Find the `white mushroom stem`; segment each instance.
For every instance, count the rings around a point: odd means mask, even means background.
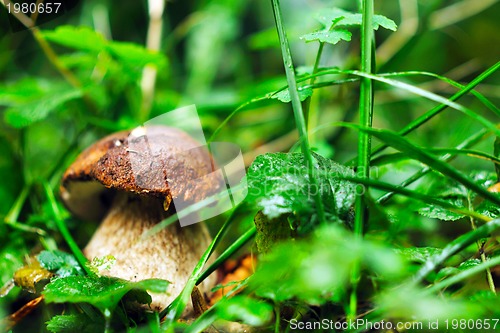
[[[116,258],[116,263],[102,274],[121,278],[130,281],[137,281],[153,278],[165,279],[171,282],[168,289],[169,294],[152,294],[152,300],[151,308],[156,311],[160,311],[171,303],[183,288],[198,261],[210,243],[211,239],[205,225],[200,223],[181,228],[178,222],[171,225],[145,240],[140,240],[141,235],[169,215],[163,209],[162,201],[157,198],[147,198],[120,192],[115,197],[112,206],[90,241],[84,250],[86,257],[90,259],[111,255]],[[201,291],[208,293],[214,284],[214,278],[209,277],[201,286]]]

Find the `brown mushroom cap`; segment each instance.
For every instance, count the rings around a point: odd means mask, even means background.
[[[163,198],[167,207],[172,199],[179,199],[185,202],[195,202],[201,200],[214,193],[220,188],[220,182],[211,177],[202,177],[212,173],[213,163],[208,153],[197,142],[184,132],[174,128],[163,126],[149,126],[130,131],[123,131],[105,137],[84,151],[68,169],[64,174],[60,191],[63,200],[69,210],[79,217],[86,220],[94,220],[102,218],[110,201],[110,192],[105,189],[115,189],[138,194]]]

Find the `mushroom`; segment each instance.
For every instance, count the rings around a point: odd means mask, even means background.
[[[116,258],[116,262],[104,274],[132,281],[138,281],[150,278],[164,279],[171,282],[167,294],[153,294],[151,308],[157,312],[169,305],[181,291],[199,259],[212,240],[204,223],[198,223],[183,227],[176,223],[170,225],[149,238],[141,240],[140,236],[159,222],[176,212],[170,201],[184,203],[197,202],[219,190],[220,182],[211,176],[213,163],[209,153],[197,147],[201,145],[184,132],[174,128],[163,126],[151,126],[116,133],[105,137],[82,152],[64,174],[60,190],[63,201],[72,213],[83,220],[103,220],[84,250],[85,256],[89,259],[111,255]],[[215,277],[210,277],[200,286],[201,292],[208,292],[215,284]]]

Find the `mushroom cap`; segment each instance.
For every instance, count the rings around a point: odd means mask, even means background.
[[[175,128],[157,125],[137,128],[131,131],[123,131],[112,134],[98,141],[81,153],[70,167],[64,173],[60,190],[62,199],[69,210],[78,217],[87,220],[101,219],[106,212],[113,195],[111,189],[134,193],[145,196],[163,197],[166,210],[173,199],[188,202],[197,202],[217,192],[221,185],[221,181],[213,172],[214,164],[208,151],[186,133]]]

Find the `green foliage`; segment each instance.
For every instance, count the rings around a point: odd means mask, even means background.
[[[479,314],[478,307],[471,303],[461,300],[442,299],[436,296],[427,294],[416,288],[396,288],[380,294],[375,301],[378,307],[384,309],[384,316],[401,319],[423,321],[425,324],[429,321],[437,320],[473,318]]]
[[[351,169],[315,154],[314,176],[318,181],[318,188],[311,188],[308,172],[303,155],[299,153],[293,153],[288,154],[278,153],[274,154],[266,154],[258,156],[249,168],[247,176],[249,191],[247,200],[261,209],[263,214],[271,219],[287,214],[294,214],[299,231],[307,231],[318,222],[312,193],[320,192],[328,219],[335,221],[347,221],[349,211],[354,201],[355,195],[355,189],[353,184],[336,177],[340,175],[353,175],[354,173]]]
[[[77,275],[84,275],[84,271],[80,266],[74,256],[64,252],[56,250],[52,251],[43,251],[39,253],[36,257],[41,266],[46,269],[55,273],[59,277],[65,277]]]
[[[110,277],[102,276],[69,276],[55,279],[45,287],[43,292],[46,302],[51,303],[88,303],[96,307],[103,312],[106,310],[112,310],[128,292],[134,291],[134,299],[144,303],[151,303],[151,297],[146,293],[146,289],[152,292],[166,292],[168,282],[156,279],[145,280],[138,282],[131,282]]]
[[[272,306],[264,302],[249,297],[241,296],[235,296],[230,298],[225,299],[218,304],[216,312],[220,319],[231,321],[241,321],[246,324],[254,326],[260,326],[269,322],[273,315],[273,310]]]
[[[323,24],[327,29],[331,29],[334,26],[361,26],[362,22],[362,14],[349,12],[338,8],[332,8],[330,9],[323,9],[317,18],[319,22]],[[397,27],[394,21],[382,15],[374,15],[372,21],[372,28],[377,31],[381,25],[384,28],[389,30],[396,31]]]
[[[273,94],[271,98],[276,99],[282,102],[287,103],[291,102],[290,94],[288,89],[280,91],[276,94]],[[313,95],[313,90],[310,88],[303,88],[302,90],[300,87],[298,91],[300,100],[303,101]]]
[[[64,110],[63,106],[70,101],[82,97],[82,93],[79,89],[70,88],[58,82],[39,82],[36,80],[27,79],[9,86],[6,90],[0,92],[0,102],[10,106],[4,113],[5,122],[16,128],[22,128],[44,119],[54,112]]]
[[[466,209],[472,209],[490,218],[496,218],[500,212],[497,205],[488,201],[484,201],[478,198],[478,194],[462,184],[444,177],[436,176],[434,182],[426,190],[435,197],[439,197],[448,202],[456,207],[460,207]],[[446,221],[455,221],[464,217],[465,215],[450,211],[442,207],[434,205],[426,205],[417,211],[424,216]],[[472,181],[483,188],[487,188],[493,184],[495,177],[492,173],[483,171],[481,172],[472,172],[469,176]],[[477,204],[478,200],[481,203]]]
[[[398,251],[406,260],[411,261],[422,263],[422,264],[428,261],[432,257],[442,252],[442,249],[427,247],[412,247],[408,248],[398,249]]]
[[[85,314],[73,314],[71,315],[60,315],[54,316],[45,324],[47,324],[46,328],[51,332],[64,333],[78,332],[87,333],[99,332],[103,330],[104,326],[104,322],[100,323],[96,323],[89,320],[89,317]]]
[[[338,8],[333,8],[331,9],[324,9],[318,16],[318,21],[326,28],[302,36],[301,38],[308,42],[315,41],[324,42],[332,44],[336,44],[342,40],[347,41],[351,41],[352,34],[350,31],[337,27],[349,27],[354,26],[358,27],[361,26],[362,20],[362,14],[349,12],[343,10]],[[372,25],[373,29],[377,31],[380,26],[396,32],[397,26],[395,22],[382,15],[374,15]]]
[[[76,50],[85,51],[93,53],[98,53],[106,51],[114,57],[118,61],[129,67],[136,68],[141,68],[148,64],[152,64],[161,68],[166,65],[166,60],[164,56],[156,52],[148,50],[143,47],[136,44],[124,42],[108,41],[100,34],[87,27],[61,26],[52,31],[44,31],[43,35],[47,40]]]
[[[336,44],[342,40],[347,41],[351,41],[352,33],[344,29],[335,29],[331,30],[329,29],[320,30],[312,33],[307,34],[301,37],[303,39],[307,42],[315,41],[324,42],[332,44]]]
[[[500,158],[500,137],[497,136],[495,140],[494,147],[494,155],[498,158]],[[499,181],[500,183],[500,166],[499,164],[495,164],[495,168],[497,176],[497,181]]]
[[[44,269],[43,279],[56,275],[42,292],[47,302],[21,320],[11,331],[42,332],[44,320],[50,332],[175,331],[198,332],[219,321],[238,321],[264,331],[288,331],[290,317],[304,320],[330,318],[337,322],[352,319],[405,321],[499,317],[498,298],[495,294],[499,256],[500,198],[488,188],[500,179],[498,115],[498,46],[495,41],[500,7],[489,1],[438,1],[431,4],[420,3],[416,13],[407,2],[339,1],[340,8],[319,8],[320,3],[273,1],[273,9],[265,2],[216,0],[191,2],[171,2],[163,15],[162,36],[157,36],[144,1],[121,6],[91,1],[69,11],[58,19],[22,33],[11,33],[0,24],[0,174],[4,175],[0,185],[0,273],[4,294],[27,253],[34,254],[42,267],[30,267],[19,277],[32,292],[39,292],[32,277]],[[81,151],[108,133],[134,127],[175,107],[196,103],[205,133],[217,141],[230,141],[240,145],[248,166],[249,195],[237,210],[214,218],[210,226],[217,237],[200,259],[180,296],[161,314],[143,316],[129,309],[130,302],[146,304],[152,299],[146,291],[166,292],[168,282],[155,280],[130,282],[98,275],[114,261],[109,257],[97,258],[87,265],[80,248],[91,236],[95,225],[79,223],[63,206],[57,192],[62,173]],[[229,281],[227,285],[237,287],[189,325],[177,321],[190,301],[191,290],[230,258],[256,245],[259,251],[255,273],[242,281]],[[18,298],[20,287],[0,299],[0,315],[7,316],[27,298]],[[271,21],[272,9],[284,12],[276,21],[279,37]],[[310,163],[309,147],[338,162],[314,154]],[[158,38],[157,52],[144,47]],[[396,32],[396,23],[386,17],[395,17],[404,29]],[[365,195],[355,205],[356,191]],[[357,152],[364,159],[356,168]],[[305,154],[294,152],[300,144]]]
[[[378,244],[357,239],[351,234],[335,225],[329,225],[322,227],[318,227],[309,238],[298,241],[290,241],[279,244],[268,254],[262,257],[262,261],[249,283],[249,288],[258,296],[278,302],[296,299],[312,304],[323,304],[330,300],[339,300],[343,295],[343,288],[348,280],[350,272],[354,264],[360,261],[369,271],[386,278],[395,279],[404,272],[404,265],[401,259],[392,251]]]
[[[23,257],[27,252],[25,246],[21,240],[11,240],[8,246],[3,247],[0,253],[0,276],[2,285],[6,284],[13,276],[15,271],[23,265]]]

